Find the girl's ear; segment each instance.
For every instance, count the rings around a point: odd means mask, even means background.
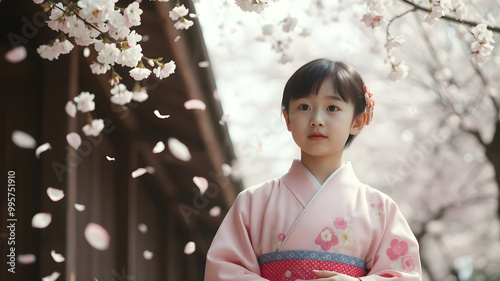
[[[350,134],[353,135],[357,135],[363,129],[367,119],[367,115],[366,112],[364,112],[355,117],[354,119],[350,130]]]
[[[287,129],[289,131],[291,131],[290,120],[287,112],[286,109],[283,109],[282,112],[283,115],[286,123]]]

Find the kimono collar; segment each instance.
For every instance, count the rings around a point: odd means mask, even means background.
[[[309,174],[310,172],[306,170],[298,160],[294,160],[290,169],[282,178],[284,184],[298,200],[304,208],[318,191],[319,191]],[[354,174],[351,163],[346,161],[341,167],[332,174],[322,187],[326,188],[330,188],[339,184],[358,185],[359,181]]]

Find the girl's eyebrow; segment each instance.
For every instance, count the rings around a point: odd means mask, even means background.
[[[343,102],[345,102],[344,98],[343,100],[339,95],[328,95],[327,97],[330,99],[337,100]]]

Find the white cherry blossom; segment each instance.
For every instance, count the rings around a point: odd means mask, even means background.
[[[142,36],[139,34],[134,30],[133,31],[132,30],[128,36],[127,34],[127,42],[130,47],[132,47],[136,45],[136,44],[142,40]]]
[[[166,78],[168,77],[175,72],[176,66],[174,61],[172,59],[171,61],[161,66],[154,69],[153,71],[156,76],[160,79]]]
[[[77,105],[77,109],[81,111],[83,113],[93,111],[95,108],[95,103],[94,101],[95,95],[88,92],[81,92],[79,96],[74,97],[74,101]]]
[[[380,26],[382,22],[385,22],[385,18],[381,15],[374,13],[370,13],[363,15],[361,22],[362,21],[365,23],[366,27],[370,27],[373,29],[376,27]]]
[[[73,37],[78,38],[84,36],[88,31],[88,30],[84,22],[75,15],[66,18],[66,25],[68,29],[68,32],[67,32],[70,37]]]
[[[129,71],[130,76],[137,81],[140,81],[147,78],[150,75],[151,71],[149,69],[141,67],[137,67],[132,69]]]
[[[115,65],[114,64],[120,55],[120,51],[116,46],[115,44],[110,44],[106,43],[105,45],[104,43],[104,48],[99,52],[97,57],[97,61],[103,64]]]
[[[175,21],[187,15],[188,15],[189,11],[190,10],[183,5],[180,6],[177,6],[172,9],[169,13],[169,17],[174,21]]]
[[[59,41],[57,38],[56,41],[53,45],[49,45],[43,44],[45,45],[40,45],[37,49],[38,54],[43,58],[51,61],[55,59],[58,59],[59,55],[60,55],[58,47],[55,43]]]
[[[148,99],[148,97],[149,97],[145,88],[142,88],[136,91],[133,91],[133,100],[138,102],[142,102]]]
[[[123,105],[127,104],[131,101],[133,97],[133,93],[127,90],[125,85],[120,83],[120,84],[114,86],[110,91],[112,95],[111,99],[111,103],[112,102],[119,105]]]
[[[184,18],[182,18],[174,24],[174,27],[179,30],[186,29],[186,30],[194,24],[194,22],[186,19]]]
[[[134,67],[136,67],[141,59],[143,55],[142,52],[142,48],[139,44],[134,46],[126,49],[122,51],[121,52],[116,62],[123,66]]]
[[[401,61],[398,63],[392,63],[392,70],[388,76],[389,79],[393,81],[398,81],[404,79],[408,74],[409,67],[408,66],[405,61]]]
[[[293,32],[296,26],[298,21],[297,18],[289,16],[285,19],[285,21],[283,25],[283,31],[287,33],[289,32]]]
[[[405,39],[404,38],[400,36],[401,37],[392,38],[387,41],[384,45],[384,46],[386,49],[390,49],[401,46],[405,41]]]
[[[109,70],[111,69],[110,65],[106,64],[98,63],[95,62],[91,64],[90,67],[93,74],[104,74]]]
[[[137,2],[132,2],[132,3],[128,5],[128,7],[124,10],[124,14],[125,24],[128,27],[141,25],[140,17],[143,12],[139,7],[139,3]]]
[[[461,20],[467,19],[466,18],[468,14],[468,7],[462,2],[464,1],[460,1],[456,4],[455,11],[455,18]]]
[[[85,135],[88,136],[98,136],[100,133],[104,128],[104,123],[103,119],[95,119],[90,123],[92,124],[86,124],[82,129]]]

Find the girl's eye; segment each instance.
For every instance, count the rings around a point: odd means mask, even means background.
[[[303,111],[308,110],[311,108],[306,104],[301,104],[301,106],[300,104],[298,108],[301,110],[305,110]]]
[[[334,112],[338,110],[339,108],[333,105],[330,106],[326,109],[331,112]]]

